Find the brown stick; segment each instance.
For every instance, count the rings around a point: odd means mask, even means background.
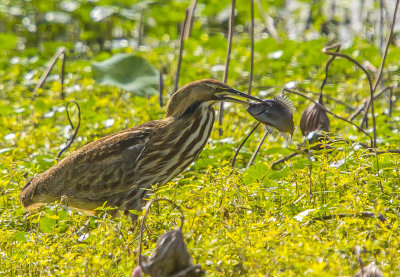
[[[356,117],[365,109],[368,99],[366,99],[362,105],[360,105],[350,117],[350,121],[353,121],[355,117]],[[382,94],[388,90],[392,91],[393,86],[391,85],[384,88],[374,95],[374,99],[376,99]]]
[[[330,50],[337,47],[337,43],[336,45],[329,46],[322,49],[322,52],[329,55],[342,57],[350,61],[363,70],[367,77],[369,85],[372,100],[373,98],[373,94],[374,92],[372,84],[372,80],[370,75],[368,71],[358,62],[354,59],[347,55],[342,53],[333,52],[329,52],[329,50]],[[376,122],[373,108],[373,104],[372,106],[371,111],[372,112],[373,122],[373,133],[374,135],[371,147],[375,148],[376,146],[376,139],[377,135],[376,128]],[[359,131],[362,128],[360,127]],[[373,99],[372,102],[373,103]]]
[[[184,39],[188,39],[190,35],[194,19],[194,12],[197,4],[197,0],[192,0],[189,6],[188,11],[188,15],[187,26],[185,27],[184,38]]]
[[[277,165],[290,159],[300,154],[301,153],[295,152],[293,153],[292,153],[282,158],[277,160],[272,163],[271,168],[273,168],[277,166]]]
[[[257,127],[262,123],[258,122],[257,123],[252,129],[249,133],[244,139],[241,143],[236,151],[231,163],[231,167],[234,168],[236,160],[237,157],[240,151],[244,144],[248,139],[251,135],[257,128]]]
[[[170,199],[161,198],[157,198],[148,202],[145,208],[145,211],[140,225],[139,244],[138,260],[138,264],[142,267],[142,254],[141,256],[142,251],[142,247],[143,235],[145,224],[151,205],[155,202],[165,201],[171,203],[174,208],[178,209],[181,215],[181,224],[180,228],[182,229],[183,228],[184,220],[185,219],[183,213],[182,209]]]
[[[394,149],[389,149],[385,151],[374,151],[367,145],[356,141],[350,140],[351,143],[356,143],[365,148],[369,151],[374,155],[393,154],[400,154],[400,150]],[[304,151],[300,148],[296,149],[299,151],[302,151],[302,153],[298,152],[294,152],[282,158],[277,160],[272,163],[271,168],[274,168],[281,163],[287,161],[296,156],[300,154],[307,154],[307,151]],[[341,142],[345,142],[347,141],[343,139],[339,139],[333,142],[338,142],[343,141]],[[300,147],[302,146],[301,144]]]
[[[248,94],[251,95],[252,83],[253,79],[254,61],[254,0],[251,0],[250,4],[251,6],[251,27],[250,31],[251,35],[251,45],[250,70],[249,83],[248,90]]]
[[[142,5],[139,10],[139,21],[138,28],[137,32],[138,32],[137,44],[137,48],[139,48],[142,43],[143,27],[143,19],[144,9]]]
[[[373,140],[371,136],[363,129],[350,121],[344,118],[339,116],[332,112],[322,105],[321,105],[317,102],[301,93],[290,89],[284,88],[284,91],[291,92],[289,93],[295,94],[307,99],[312,102],[316,105],[321,109],[330,114],[334,117],[350,124],[357,128],[359,131],[363,133],[370,138],[371,143],[371,147],[373,147]]]
[[[164,89],[164,85],[163,74],[161,70],[159,73],[159,101],[160,107],[163,107],[164,106],[163,93]]]
[[[388,149],[390,150],[382,151],[378,151],[374,152],[374,154],[376,153],[377,155],[386,154],[392,153],[393,154],[400,154],[400,150],[392,149]]]
[[[356,255],[357,258],[356,258],[360,266],[361,274],[361,276],[364,276],[364,264],[361,258],[361,253],[363,252],[361,247],[359,246],[355,246],[354,251]]]
[[[392,115],[392,106],[393,102],[392,104],[393,92],[393,87],[390,87],[389,100],[389,108],[388,117],[391,117]]]
[[[184,34],[187,23],[188,15],[188,9],[187,11],[186,9],[184,22],[181,28],[180,35],[180,44],[178,61],[176,74],[175,81],[175,87],[174,91],[177,91],[179,86],[179,81],[181,64],[182,60],[184,44]]]
[[[336,57],[334,54],[333,56],[331,56],[327,63],[325,67],[325,77],[321,85],[320,90],[320,97],[321,97],[323,89],[326,84],[328,76],[329,71],[329,67],[330,65]],[[341,47],[340,43],[338,43],[331,46],[330,45],[331,49],[332,49],[336,48],[335,53],[339,52]]]
[[[329,50],[333,49],[338,47],[338,44],[333,44],[335,45],[328,46],[323,48],[322,51],[324,54],[341,57],[346,59],[352,62],[353,63],[362,70],[366,74],[369,85],[370,91],[373,91],[372,81],[371,77],[369,73],[365,68],[364,66],[363,66],[357,61],[351,57],[345,54],[336,52],[329,52]]]
[[[348,109],[353,111],[356,109],[345,102],[339,99],[337,99],[329,95],[325,94],[324,97],[324,98],[329,99],[329,100],[339,104],[343,105]],[[318,93],[310,91],[305,90],[304,88],[298,87],[297,88],[298,90],[302,92],[314,94],[312,95],[318,95],[320,94],[318,91]]]
[[[65,66],[67,57],[65,49],[64,50],[62,56],[62,60],[60,76],[61,84],[60,93],[62,101],[63,100],[65,99],[64,85],[65,77]]]
[[[55,64],[62,54],[65,57],[66,48],[62,47],[57,50],[57,51],[55,55],[53,56],[47,69],[43,74],[36,85],[33,91],[33,98],[36,98],[37,96],[38,91],[43,85],[53,68],[54,68]],[[62,74],[61,83],[61,97],[63,97],[64,74],[65,60],[62,65],[61,74]]]
[[[385,51],[378,71],[377,75],[369,101],[368,100],[367,105],[361,125],[362,126],[366,123],[367,119],[367,116],[369,108],[371,107],[372,118],[373,118],[374,129],[375,131],[376,125],[375,121],[374,108],[374,97],[373,95],[379,83],[382,76],[383,70],[388,52],[389,47],[391,38],[392,38],[397,15],[398,6],[400,1],[398,0],[396,2],[396,3],[392,21],[389,35],[387,39]]]
[[[337,217],[341,218],[348,217],[352,217],[371,218],[375,218],[379,219],[382,223],[385,223],[387,219],[381,214],[376,214],[372,212],[369,212],[365,211],[357,214],[339,213],[339,214],[328,215],[311,219],[308,223],[311,223],[318,220],[327,220],[334,219]]]
[[[278,42],[281,42],[281,40],[275,27],[274,24],[273,18],[270,16],[263,10],[262,5],[260,0],[257,0],[257,4],[259,11],[265,22],[268,32],[271,36],[273,38]]]
[[[76,101],[72,100],[68,102],[66,106],[66,111],[68,120],[72,129],[74,129],[74,126],[70,118],[69,111],[69,105],[70,103],[74,103],[77,106],[78,110],[78,123],[73,135],[69,140],[68,144],[60,150],[57,156],[56,160],[58,163],[59,159],[63,153],[64,152],[71,146],[76,137],[79,130],[80,125],[81,121],[81,113],[79,104]]]
[[[269,132],[268,131],[267,129],[264,133],[264,134],[257,147],[248,163],[246,167],[247,168],[249,168],[251,166],[255,159],[259,151],[267,136]]]
[[[229,21],[228,38],[228,47],[226,60],[225,65],[224,79],[223,82],[226,83],[228,78],[229,67],[230,61],[230,57],[232,45],[233,32],[234,26],[235,6],[235,0],[232,0],[231,8],[231,12]],[[223,132],[221,127],[223,119],[224,103],[222,102],[220,103],[219,114],[219,135],[222,136]]]

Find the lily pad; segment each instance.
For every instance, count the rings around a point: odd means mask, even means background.
[[[126,90],[136,95],[144,96],[156,94],[158,91],[159,73],[148,61],[140,57],[129,54],[117,54],[110,58],[101,62],[93,62],[92,65],[93,76],[96,81],[102,84],[116,86]]]

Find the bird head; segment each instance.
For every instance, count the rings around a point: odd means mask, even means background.
[[[248,105],[249,103],[241,99],[245,99],[252,100],[258,102],[262,102],[262,100],[234,89],[224,83],[211,79],[204,79],[202,80],[195,81],[185,85],[178,90],[172,95],[167,107],[167,116],[181,116],[186,110],[194,105],[201,103],[208,103],[211,105],[217,102],[223,101],[239,103]]]

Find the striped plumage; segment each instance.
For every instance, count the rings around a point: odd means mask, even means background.
[[[211,79],[206,79],[193,82],[186,85],[173,94],[168,104],[166,118],[149,122],[108,136],[88,144],[74,152],[53,167],[31,179],[21,192],[20,200],[24,207],[34,207],[36,203],[52,202],[66,196],[69,205],[78,209],[91,210],[103,205],[106,200],[108,205],[115,206],[124,211],[142,208],[142,201],[151,185],[162,185],[166,183],[192,163],[202,150],[211,132],[215,115],[212,105],[219,101],[244,102],[226,95],[233,95],[248,98],[256,101],[260,100],[237,91],[222,83]]]

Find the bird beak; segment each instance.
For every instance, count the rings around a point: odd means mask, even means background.
[[[234,96],[247,99],[248,100],[250,100],[258,102],[262,102],[264,101],[258,98],[239,91],[232,88],[228,88],[221,91],[221,92],[217,94],[218,101],[225,101],[238,103],[242,104],[246,104],[246,105],[250,104],[250,103],[237,98],[233,98],[233,96]]]

